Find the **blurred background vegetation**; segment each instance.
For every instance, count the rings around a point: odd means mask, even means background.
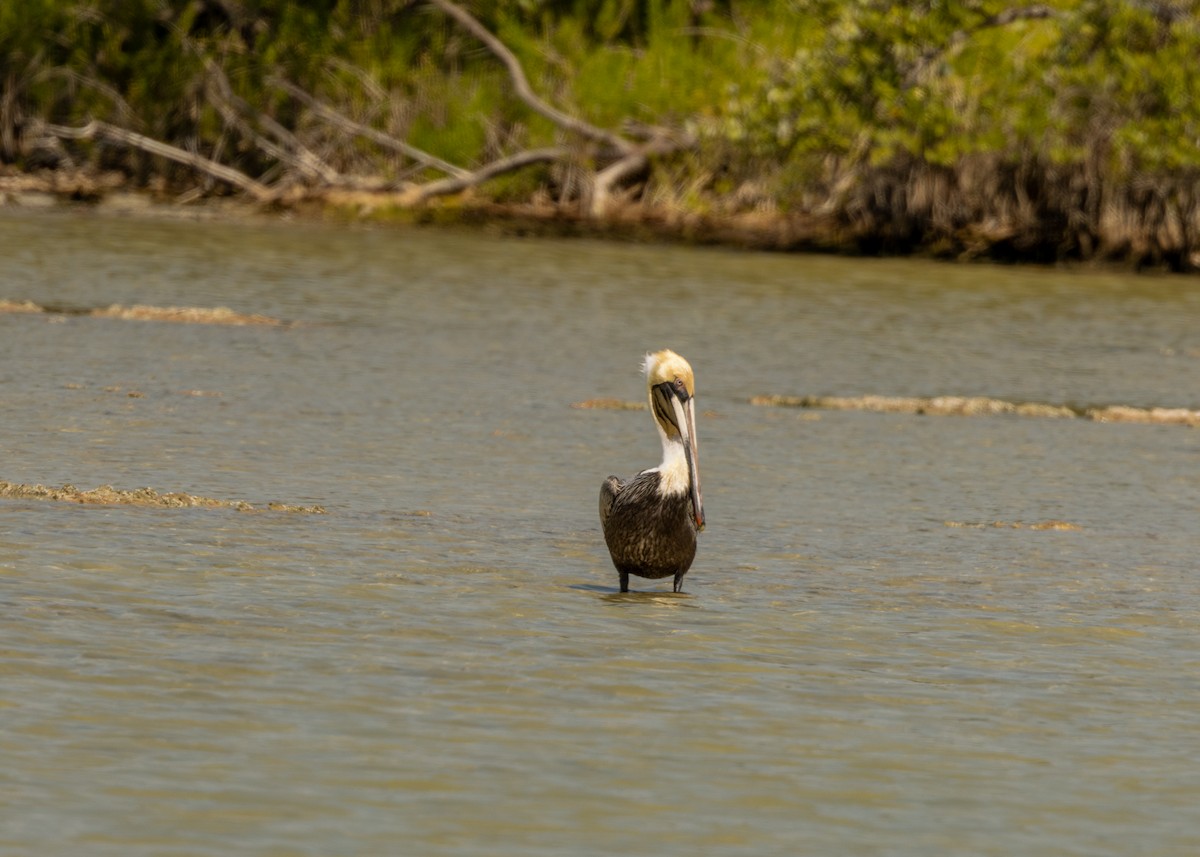
[[[864,252],[914,252],[1041,260],[1102,257],[1185,269],[1200,263],[1200,0],[1054,0],[1046,3],[930,0],[901,4],[871,0],[463,0],[466,7],[520,59],[537,94],[563,111],[635,139],[643,128],[671,128],[690,144],[655,159],[629,190],[629,203],[664,221],[756,223],[770,246],[825,246]],[[370,176],[398,186],[439,177],[434,169],[327,120],[288,85],[349,119],[467,170],[526,148],[570,146],[573,158],[536,165],[485,184],[474,194],[498,202],[540,201],[565,211],[581,197],[589,174],[605,157],[521,102],[497,57],[435,5],[409,0],[23,0],[0,5],[0,169],[113,171],[161,192],[229,193],[227,185],[130,146],[53,138],[47,126],[80,127],[94,118],[235,168],[269,185],[310,185],[318,180],[278,151],[308,151],[340,176]]]

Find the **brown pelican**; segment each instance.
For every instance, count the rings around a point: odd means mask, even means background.
[[[627,482],[610,475],[601,486],[599,508],[602,527],[610,555],[620,577],[620,590],[627,593],[629,574],[655,579],[674,576],[673,590],[678,592],[696,553],[697,534],[705,525],[698,470],[693,371],[687,361],[672,351],[662,350],[646,356],[644,365],[650,408],[663,444],[663,461],[659,466],[642,471]]]

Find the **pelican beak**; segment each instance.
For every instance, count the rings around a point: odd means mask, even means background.
[[[694,398],[689,398],[686,407],[686,423],[685,452],[689,468],[690,478],[690,488],[695,520],[698,530],[702,531],[705,526],[705,519],[702,500],[701,487],[698,469],[698,459],[697,438],[695,429]]]
[[[705,523],[700,480],[698,470],[698,449],[695,425],[695,413],[694,398],[680,391],[667,382],[658,386],[663,392],[663,396],[670,404],[671,408],[668,418],[678,431],[682,441],[689,472],[690,495],[693,503],[694,520],[699,530],[704,530]]]

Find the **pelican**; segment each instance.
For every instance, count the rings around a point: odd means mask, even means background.
[[[673,591],[678,592],[696,553],[697,534],[704,529],[705,522],[698,471],[693,369],[685,359],[668,349],[646,355],[644,365],[650,410],[662,441],[663,459],[659,466],[641,471],[627,482],[610,475],[600,487],[599,510],[602,528],[613,563],[619,574],[621,592],[628,592],[629,574],[655,579],[673,576]]]

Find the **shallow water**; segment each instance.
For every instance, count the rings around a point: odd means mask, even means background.
[[[49,315],[0,315],[0,480],[152,488],[229,499],[323,505],[326,516],[0,502],[0,852],[17,854],[522,854],[1191,855],[1200,850],[1200,583],[1197,573],[1200,437],[1193,429],[1062,420],[934,417],[751,407],[752,394],[986,395],[1015,401],[1200,407],[1200,290],[1193,279],[797,256],[305,225],[161,221],[0,212],[0,297],[69,309],[120,304],[222,306],[301,322],[292,328],[226,327]],[[657,463],[658,441],[646,412],[571,409],[586,398],[641,399],[640,354],[669,345],[697,370],[700,452],[708,526],[681,596],[667,582],[633,581],[642,592],[619,595],[595,517],[600,480]],[[1030,529],[1051,520],[1074,529]]]

